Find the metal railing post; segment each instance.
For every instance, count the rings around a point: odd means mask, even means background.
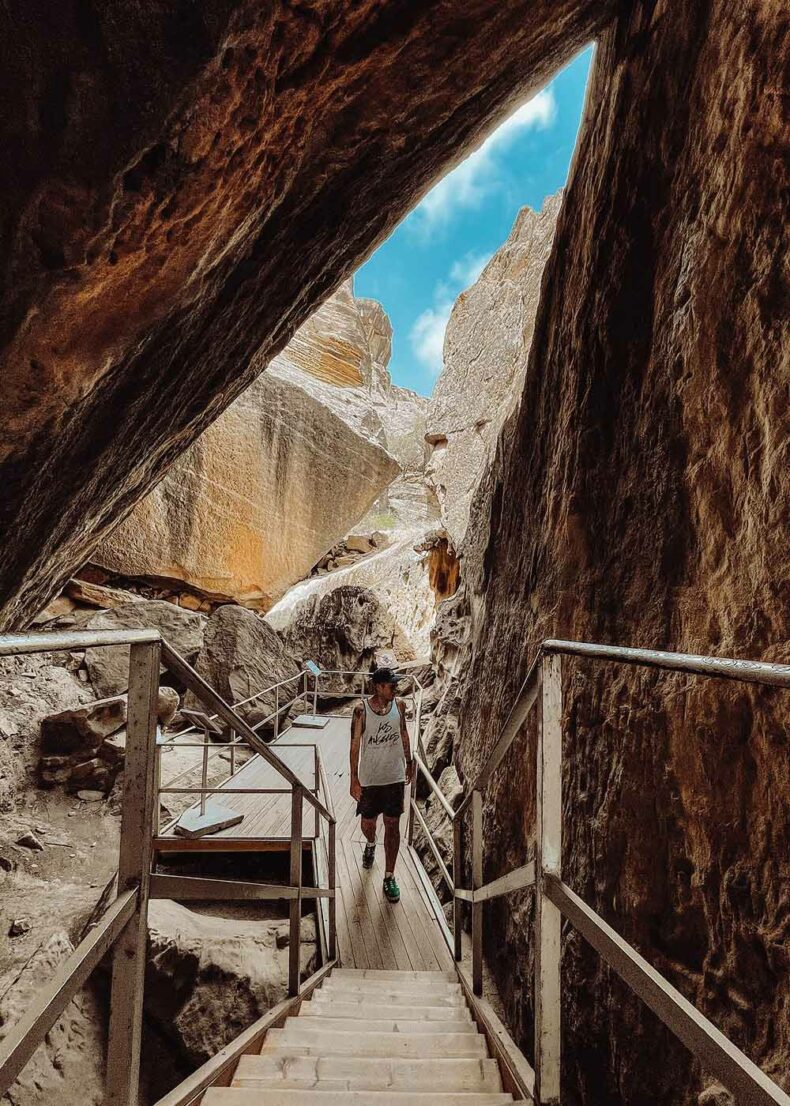
[[[461,888],[463,881],[462,823],[462,818],[456,818],[453,822],[453,882],[455,888]],[[454,895],[453,906],[453,925],[454,959],[459,963],[462,959],[462,904],[460,898]]]
[[[275,689],[275,704],[274,727],[274,740],[278,740],[279,730],[279,685]]]
[[[153,847],[156,756],[157,696],[159,683],[160,642],[148,644],[132,644],[130,648],[127,736],[124,772],[118,884],[118,893],[139,887],[137,908],[123,930],[114,948],[111,988],[105,1106],[137,1106],[138,1101],[143,1005],[143,992],[147,945],[147,912]]]
[[[313,792],[316,798],[320,798],[319,758],[318,744],[314,744],[314,787]],[[315,817],[314,834],[317,842],[319,835],[320,826],[318,809],[315,808],[314,813]]]
[[[316,673],[314,676],[313,703],[313,714],[317,716],[318,696],[318,684],[320,676],[320,673]]]
[[[234,729],[230,729],[230,776],[232,777],[235,773],[236,733]]]
[[[560,1102],[561,1047],[561,912],[547,896],[546,875],[561,876],[562,821],[562,686],[561,659],[559,655],[548,655],[541,660],[537,754],[536,910],[534,1003],[535,1007],[535,1097],[540,1106],[551,1106]]]
[[[482,793],[476,789],[472,794],[471,810],[472,824],[472,888],[479,889],[483,884],[483,841],[482,818]],[[481,997],[483,989],[482,968],[483,910],[483,902],[472,902],[472,975],[473,993]]]
[[[328,828],[328,888],[336,894],[336,822],[330,822]],[[331,960],[337,957],[336,935],[336,899],[333,895],[328,901],[328,955]]]
[[[158,836],[161,826],[161,803],[160,794],[162,785],[161,780],[162,746],[159,742],[156,742],[156,759],[155,772],[154,795],[153,826],[154,833]]]
[[[203,730],[203,742],[204,740],[203,750],[201,780],[200,813],[202,817],[205,814],[206,804],[206,789],[208,785],[209,735],[208,730]]]
[[[300,979],[301,911],[302,898],[301,894],[302,882],[302,839],[303,789],[301,785],[294,785],[292,793],[290,860],[290,888],[298,888],[298,895],[290,900],[289,982],[288,989],[289,996],[299,995]]]
[[[420,724],[421,702],[416,693],[416,689],[413,682],[412,687],[412,704],[413,732],[411,748],[413,763],[413,771],[410,789],[410,798],[415,804],[417,799],[417,767],[413,757],[420,749]],[[415,817],[414,808],[410,801],[407,838],[408,845],[413,846]]]

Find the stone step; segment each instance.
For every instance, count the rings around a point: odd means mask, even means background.
[[[432,984],[438,981],[453,983],[458,983],[458,978],[455,972],[451,970],[445,971],[436,970],[420,971],[368,969],[336,968],[332,971],[330,979],[334,981],[345,980],[360,981],[367,980],[401,982],[419,982]]]
[[[401,1016],[411,1021],[448,1023],[465,1022],[472,1023],[471,1014],[463,1005],[453,1006],[425,1006],[407,1005],[395,1011],[391,1005],[344,1001],[328,999],[321,1000],[316,997],[302,1004],[299,1017],[315,1017],[346,1018],[352,1020],[384,1020]]]
[[[485,1039],[478,1033],[417,1034],[335,1032],[309,1028],[294,1023],[293,1027],[268,1031],[260,1054],[272,1053],[296,1056],[360,1056],[388,1058],[473,1058],[487,1056]]]
[[[334,1032],[382,1034],[386,1033],[411,1035],[428,1034],[445,1035],[443,1034],[478,1033],[477,1027],[471,1020],[463,1021],[421,1021],[408,1018],[388,1018],[363,1020],[322,1015],[305,1020],[301,1014],[297,1017],[288,1017],[285,1022],[284,1029],[290,1032],[298,1027],[324,1032],[329,1031]]]
[[[392,995],[405,994],[409,999],[432,998],[446,999],[457,995],[460,1001],[464,1001],[459,984],[442,981],[430,984],[410,982],[399,983],[395,980],[382,980],[380,984],[373,980],[367,979],[356,982],[352,980],[337,980],[336,984],[330,979],[323,984],[319,993],[323,995],[330,994],[354,994],[363,999],[378,999],[382,1002],[388,1002]]]
[[[360,1091],[380,1090],[397,1091],[434,1090],[442,1092],[500,1092],[502,1088],[498,1065],[494,1059],[409,1059],[403,1060],[356,1057],[302,1057],[246,1054],[241,1057],[233,1081],[233,1087],[312,1088]]]
[[[512,1095],[501,1093],[460,1093],[365,1091],[327,1091],[312,1089],[273,1089],[209,1088],[202,1100],[203,1106],[312,1106],[407,1106],[496,1106],[513,1102]]]
[[[354,1004],[362,1006],[366,1004],[393,1006],[420,1007],[433,1007],[442,1009],[467,1008],[464,996],[460,993],[439,994],[433,993],[421,994],[388,992],[378,989],[371,993],[342,987],[334,988],[325,987],[313,993],[312,1001],[325,1002],[341,1002],[345,1004]]]

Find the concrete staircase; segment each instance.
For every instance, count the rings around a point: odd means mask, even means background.
[[[203,1106],[362,1106],[495,1106],[513,1101],[512,1095],[504,1093],[496,1060],[489,1058],[485,1039],[473,1022],[454,972],[335,969],[320,989],[302,1004],[298,1017],[288,1017],[283,1028],[268,1031],[260,1055],[242,1056],[230,1087],[208,1089],[202,1101]]]

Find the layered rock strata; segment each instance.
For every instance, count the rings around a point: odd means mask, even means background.
[[[487,488],[481,490],[479,556],[468,558],[466,582],[474,645],[464,691],[455,760],[468,786],[494,742],[540,641],[549,636],[788,662],[790,560],[787,541],[790,344],[782,313],[789,287],[781,265],[788,248],[780,163],[788,154],[778,89],[790,26],[786,8],[772,0],[751,0],[737,11],[718,1],[676,14],[639,2],[598,47],[587,113],[545,277],[520,405],[504,428]],[[563,878],[776,1080],[788,1087],[790,1039],[786,997],[786,859],[790,834],[785,740],[790,713],[784,692],[595,664],[565,663]],[[563,937],[563,1097],[586,1104],[651,1102],[661,1106],[711,1101],[704,1072],[570,930]],[[522,863],[534,845],[534,729],[529,729],[488,787],[485,798],[485,880]],[[529,1051],[532,1026],[532,898],[486,906],[486,947],[514,1028]]]
[[[616,5],[585,0],[473,0],[437,6],[411,0],[396,6],[384,0],[276,8],[242,0],[188,6],[43,4],[32,7],[15,1],[2,9],[0,99],[4,102],[0,279],[0,336],[5,394],[2,422],[0,606],[3,626],[21,625],[38,612],[106,534],[287,343],[298,327],[393,227],[451,161],[459,159],[605,25]]]
[[[267,609],[289,586],[307,574],[314,563],[367,510],[399,472],[398,464],[387,450],[377,413],[368,395],[372,358],[350,283],[342,287],[296,334],[286,349],[173,466],[157,486],[92,554],[93,562],[115,573],[155,580],[183,581],[192,591],[214,598],[232,598],[247,606]]]

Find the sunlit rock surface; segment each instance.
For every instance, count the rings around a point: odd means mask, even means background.
[[[430,646],[429,636],[437,600],[429,558],[418,547],[439,521],[438,503],[424,476],[428,450],[424,439],[429,400],[408,389],[393,385],[388,368],[392,334],[391,324],[381,305],[372,300],[357,300],[370,358],[365,368],[365,389],[324,388],[324,400],[347,421],[357,425],[361,433],[372,433],[400,465],[401,472],[382,492],[366,513],[356,517],[345,538],[352,546],[375,551],[359,559],[341,556],[326,575],[314,573],[291,588],[267,614],[267,621],[295,643],[297,630],[292,621],[302,622],[302,611],[307,603],[312,611],[324,610],[320,601],[337,589],[362,588],[372,593],[391,618],[402,659],[428,658]],[[345,661],[356,667],[350,654]]]
[[[427,416],[427,439],[433,449],[427,467],[427,480],[436,492],[441,508],[442,522],[458,549],[465,535],[472,499],[493,452],[503,423],[520,400],[539,299],[544,268],[549,256],[562,197],[561,193],[548,198],[539,213],[525,207],[520,212],[508,238],[491,259],[476,282],[457,299],[447,326],[444,344],[443,370],[436,383]]]
[[[203,4],[60,3],[31,5],[12,0],[0,12],[0,100],[4,103],[0,181],[0,336],[4,397],[0,428],[0,533],[0,616],[4,625],[21,625],[39,611],[95,546],[287,343],[297,329],[395,226],[437,177],[543,83],[608,21],[616,4],[586,0],[464,0],[453,3],[330,0],[320,5],[262,5],[255,0],[212,0]],[[319,359],[332,374],[333,350]]]
[[[214,598],[232,598],[248,606],[266,609],[293,583],[305,575],[313,565],[379,497],[400,470],[382,439],[380,422],[368,391],[372,360],[361,316],[349,284],[342,287],[300,330],[282,354],[173,466],[164,479],[92,554],[92,562],[114,572],[149,579],[179,581]]]

